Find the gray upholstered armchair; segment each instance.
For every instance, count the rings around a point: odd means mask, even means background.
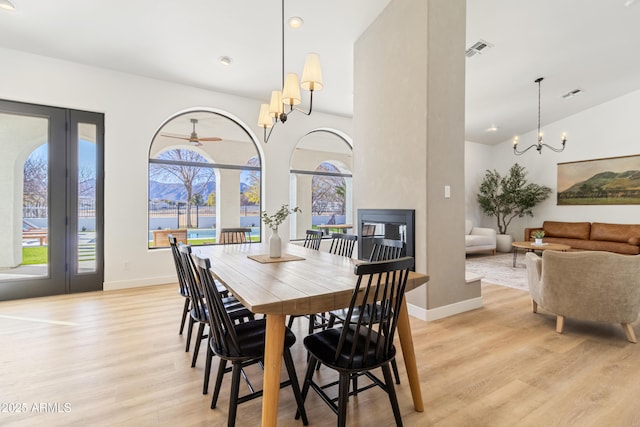
[[[620,323],[625,331],[628,341],[635,343],[636,339],[631,323],[637,320],[640,309],[640,256],[630,256],[598,251],[569,252],[544,251],[542,257],[530,252],[525,255],[530,292],[533,302],[533,313],[537,312],[538,305],[557,315],[556,331],[562,334],[565,317],[603,322]]]

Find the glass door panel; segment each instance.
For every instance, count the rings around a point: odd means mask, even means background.
[[[69,293],[101,290],[103,282],[103,170],[103,152],[104,116],[98,113],[70,110],[68,119],[70,132],[69,153],[68,161],[71,166],[69,174],[69,183],[70,193],[68,210],[70,214],[68,219],[69,235],[68,257],[69,261]]]
[[[78,202],[76,207],[78,219],[78,227],[76,231],[76,249],[74,256],[76,263],[76,270],[79,274],[96,272],[96,210],[96,190],[97,152],[96,148],[97,126],[91,123],[78,123],[77,158],[77,177],[76,194]]]
[[[14,114],[0,113],[1,136],[0,141],[3,153],[0,170],[0,196],[4,202],[0,205],[1,217],[7,219],[0,222],[0,235],[9,236],[8,244],[0,246],[0,282],[11,280],[22,280],[37,277],[49,277],[48,245],[49,239],[48,206],[49,183],[48,176],[48,135],[49,119],[41,117],[32,117]]]
[[[0,206],[0,234],[5,238],[0,248],[0,300],[64,293],[66,288],[65,277],[65,180],[66,136],[64,110],[48,107],[0,101],[0,149],[3,154],[0,158],[0,195],[2,202]]]
[[[0,281],[28,279],[34,277],[49,277],[49,271],[49,226],[47,209],[49,189],[48,168],[48,119],[40,117],[32,117],[0,113],[0,123],[2,123],[2,135],[0,139],[3,153],[0,170],[0,196],[4,202],[0,208],[3,217],[10,220],[0,222],[0,234],[11,237],[6,245],[0,246]],[[25,152],[29,152],[25,160],[21,160]]]

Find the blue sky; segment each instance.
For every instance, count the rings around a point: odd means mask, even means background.
[[[96,155],[96,146],[93,142],[82,140],[80,140],[78,148],[78,158],[80,167],[84,167],[89,169],[95,171]],[[31,155],[38,158],[48,159],[48,144],[46,143],[37,148]]]

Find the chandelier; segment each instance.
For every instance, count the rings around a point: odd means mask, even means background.
[[[0,0],[0,9],[3,9],[11,11],[15,10],[15,7],[10,0]]]
[[[565,149],[565,145],[567,140],[566,133],[562,133],[561,142],[561,148],[556,148],[544,143],[543,134],[540,129],[540,104],[541,82],[543,79],[543,77],[538,77],[534,82],[538,84],[538,118],[537,137],[538,139],[536,144],[533,144],[521,151],[518,150],[518,146],[519,140],[518,136],[515,136],[513,142],[513,149],[515,155],[520,155],[526,152],[530,149],[535,147],[539,154],[541,154],[542,146],[546,147],[555,152],[561,152]]]
[[[258,126],[262,127],[264,131],[264,142],[267,142],[275,125],[279,122],[284,124],[291,113],[295,111],[299,111],[306,115],[310,115],[312,111],[313,101],[313,94],[315,90],[321,90],[323,86],[322,74],[320,64],[320,60],[318,54],[312,53],[307,54],[300,82],[296,73],[288,73],[285,80],[284,65],[285,37],[284,0],[282,0],[282,19],[281,23],[282,35],[282,90],[274,90],[272,92],[269,104],[261,104],[258,122]],[[310,92],[310,102],[308,111],[301,109],[295,106],[301,103],[300,87]],[[268,133],[266,129],[270,129]]]

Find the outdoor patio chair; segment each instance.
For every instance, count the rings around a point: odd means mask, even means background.
[[[237,228],[222,228],[217,243],[222,244],[230,244],[247,243],[251,243],[251,227],[239,227]]]

